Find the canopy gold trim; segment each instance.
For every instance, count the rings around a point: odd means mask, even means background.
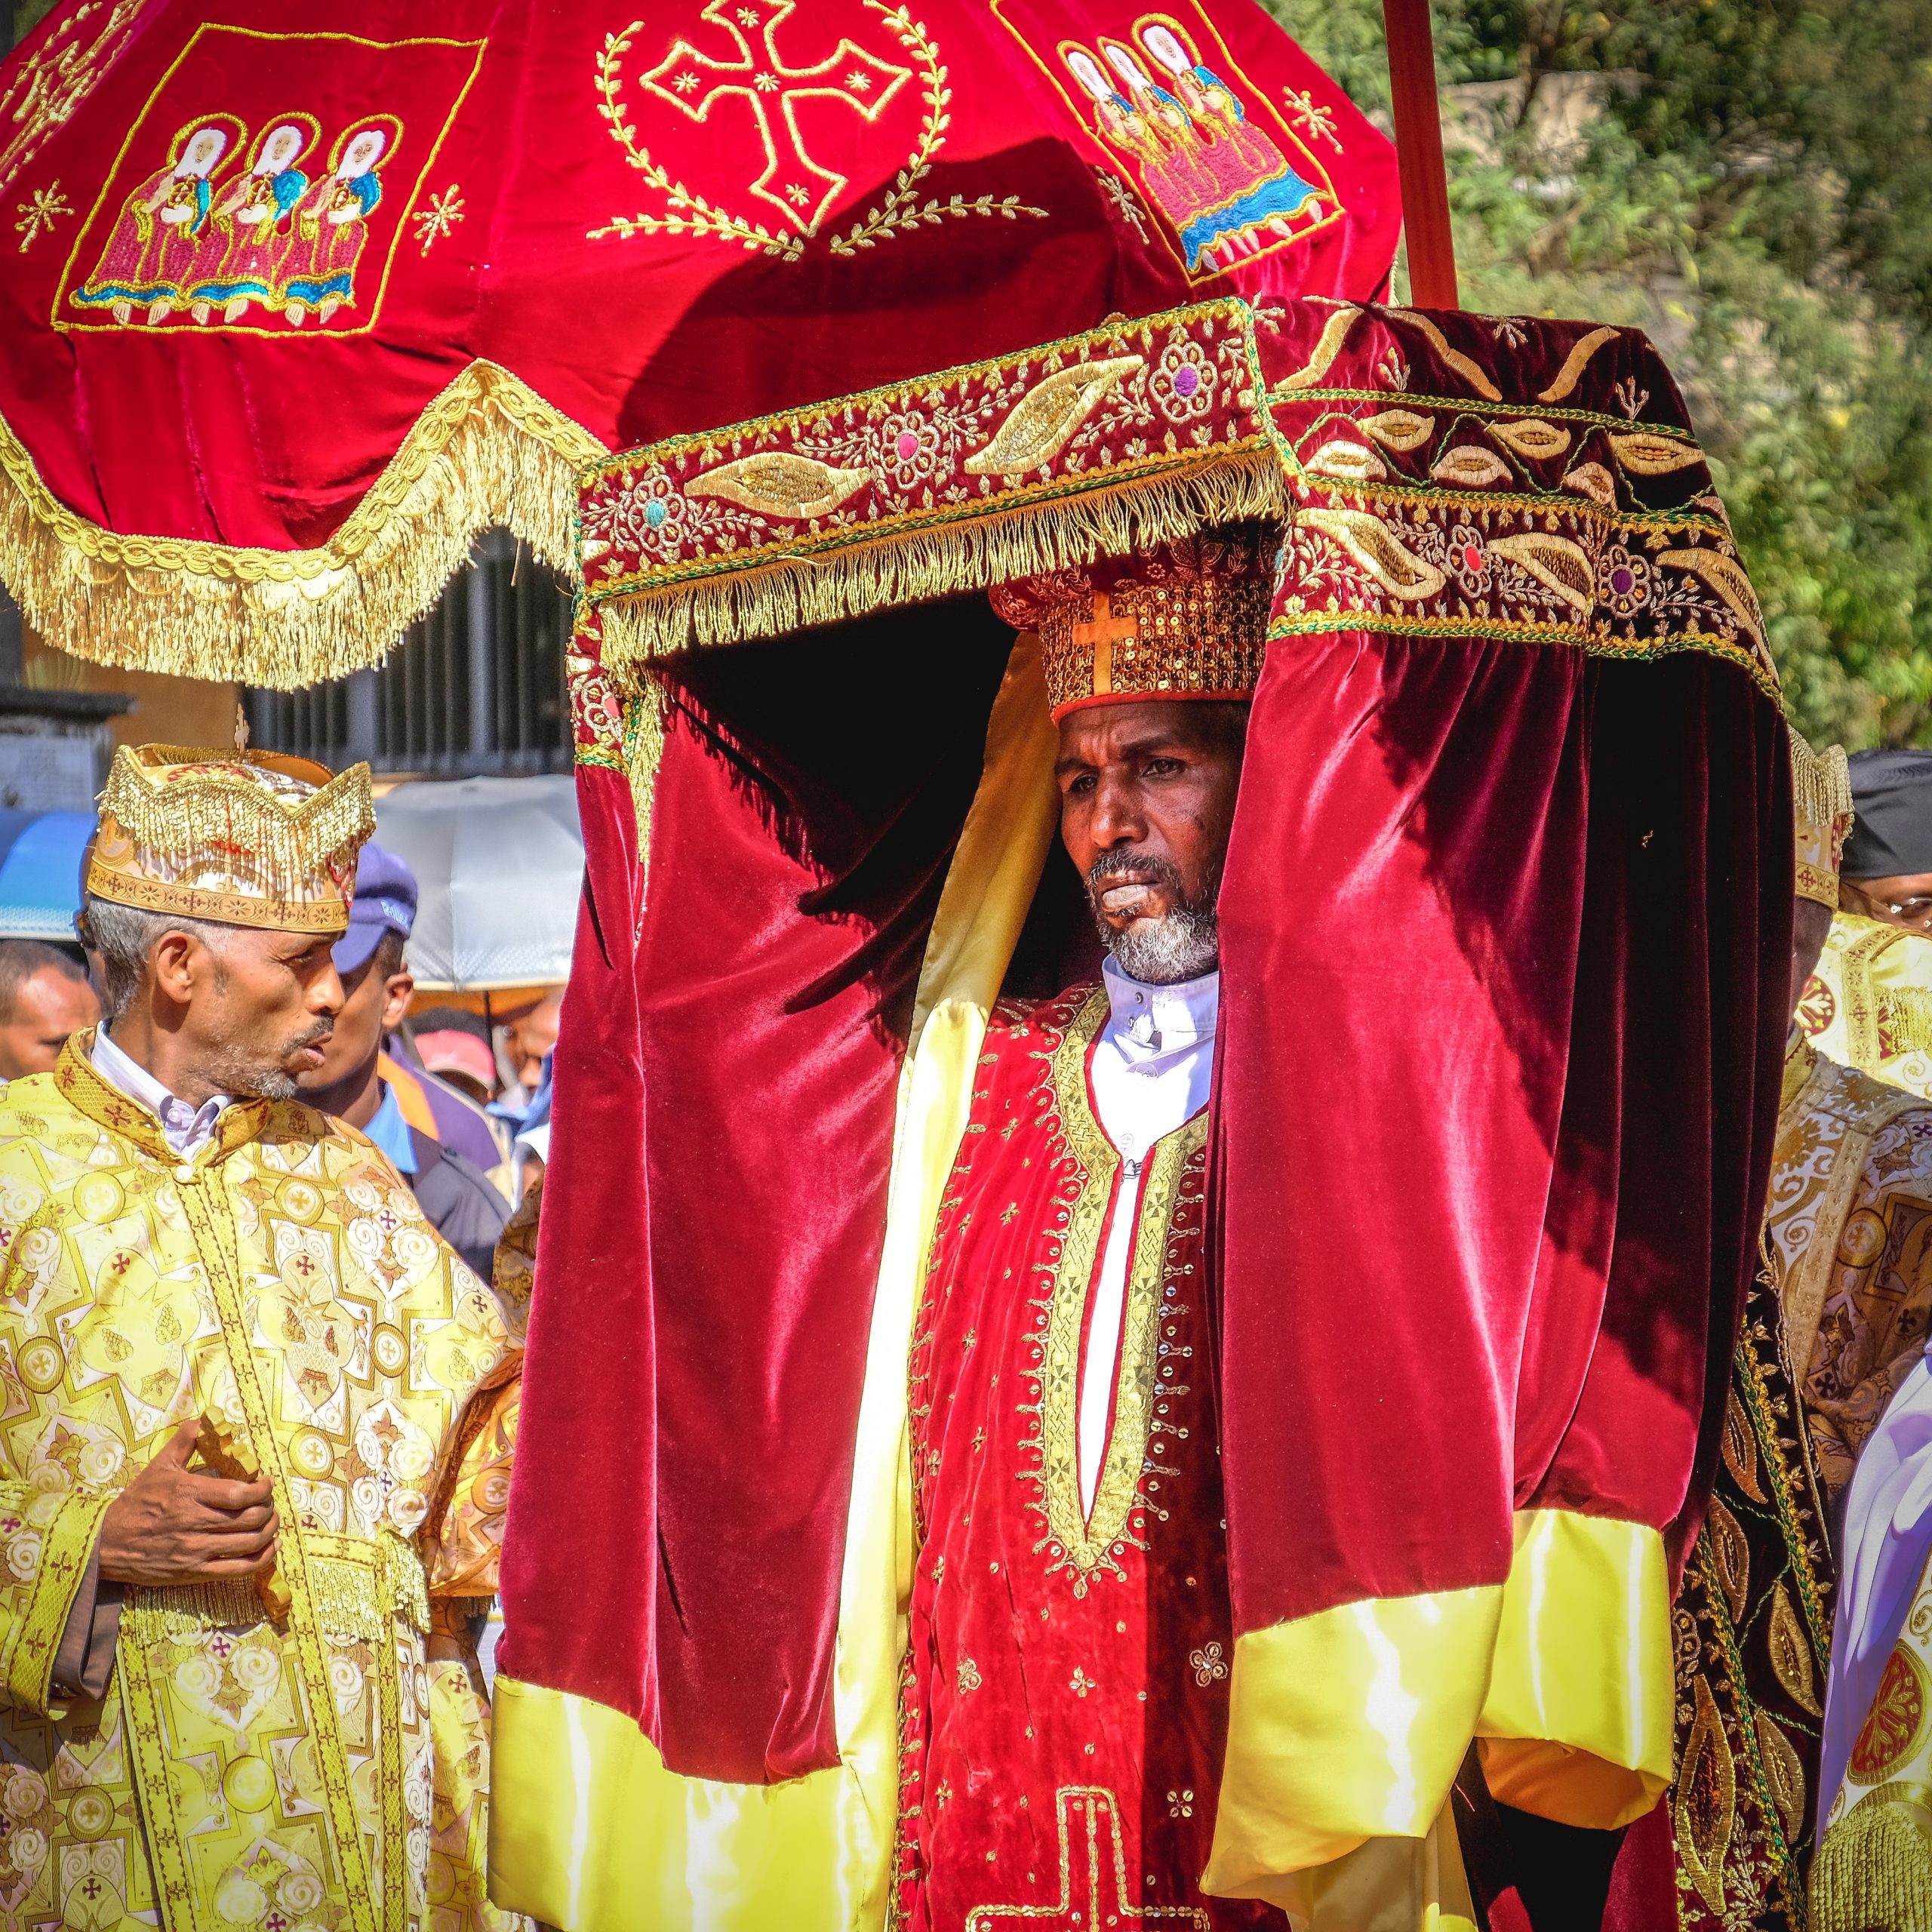
[[[571,521],[575,473],[603,451],[597,438],[500,365],[480,358],[461,372],[420,417],[377,480],[333,537],[317,548],[288,552],[110,532],[57,500],[13,429],[0,420],[0,577],[33,626],[92,661],[122,667],[289,689],[377,664],[404,629],[429,609],[484,531],[505,527],[555,568],[571,568]]]

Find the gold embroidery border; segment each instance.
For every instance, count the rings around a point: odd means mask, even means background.
[[[1717,657],[1740,668],[1782,709],[1781,691],[1756,654],[1730,638],[1694,629],[1675,629],[1653,638],[1618,639],[1581,626],[1559,622],[1543,624],[1501,619],[1411,617],[1364,608],[1343,609],[1278,617],[1269,626],[1269,642],[1294,637],[1357,632],[1395,637],[1472,637],[1495,641],[1567,645],[1588,656],[1652,660],[1692,650]]]
[[[1804,1884],[1764,1766],[1755,1721],[1760,1707],[1751,1694],[1737,1632],[1715,1577],[1709,1529],[1700,1529],[1689,1566],[1689,1577],[1695,1580],[1716,1639],[1760,1820],[1770,1840],[1773,1878],[1786,1913],[1801,1924]],[[1736,1387],[1757,1442],[1760,1467],[1765,1472],[1814,1647],[1820,1656],[1829,1656],[1829,1622],[1823,1609],[1819,1582],[1777,1433],[1764,1364],[1755,1343],[1764,1333],[1748,1310],[1733,1374]],[[1805,1432],[1799,1426],[1795,1453],[1805,1457]],[[1674,1835],[1681,1843],[1687,1827],[1678,1814]],[[1715,1912],[1723,1909],[1722,1892],[1715,1903],[1699,1890]],[[1723,1854],[1730,1847],[1727,1832],[1717,1874],[1721,1889]],[[1816,1794],[1806,1793],[1807,1812],[1815,1807]],[[1700,1678],[1698,1687],[1708,1699],[1709,1692]],[[1672,1791],[1672,1811],[1677,1812],[1677,1793]],[[1721,1728],[1723,1714],[1713,1712]]]
[[[1051,1056],[1049,1067],[1062,1132],[1083,1174],[1078,1198],[1071,1208],[1051,1291],[1041,1303],[1050,1317],[1041,1360],[1035,1428],[1031,1443],[1041,1465],[1025,1478],[1038,1484],[1048,1533],[1049,1572],[1064,1566],[1074,1572],[1075,1595],[1083,1595],[1094,1573],[1124,1574],[1115,1555],[1120,1546],[1145,1546],[1128,1527],[1147,1451],[1158,1327],[1171,1220],[1183,1170],[1207,1138],[1204,1113],[1155,1143],[1146,1159],[1145,1190],[1131,1260],[1115,1388],[1114,1418],[1090,1515],[1081,1509],[1078,1455],[1078,1396],[1081,1340],[1104,1221],[1123,1163],[1095,1118],[1087,1096],[1087,1057],[1110,1011],[1103,987],[1090,995]]]
[[[580,475],[576,540],[585,603],[601,615],[606,670],[613,673],[691,646],[744,641],[863,615],[881,608],[949,595],[1188,536],[1211,524],[1290,515],[1287,480],[1266,406],[1252,306],[1233,297],[1193,303],[918,377],[601,457]],[[1044,379],[1085,360],[1083,351],[1143,343],[1174,328],[1198,329],[1207,340],[1234,337],[1246,374],[1211,442],[1184,444],[1072,469],[959,502],[938,503],[850,525],[798,529],[757,548],[720,552],[595,578],[582,571],[582,503],[604,479],[694,454],[715,457],[838,414],[906,407],[997,373],[1039,365]]]
[[[290,689],[380,663],[403,630],[432,606],[485,531],[504,526],[556,570],[574,572],[571,519],[577,469],[604,449],[597,438],[498,364],[479,358],[457,374],[423,410],[374,485],[328,542],[310,549],[278,550],[116,532],[68,509],[47,486],[21,437],[0,418],[0,574],[34,628],[60,650],[102,665]]]
[[[285,1530],[281,1569],[294,1601],[288,1622],[315,1740],[317,1770],[354,1932],[380,1932],[407,1917],[406,1844],[403,1810],[398,1660],[393,1641],[377,1649],[379,1720],[383,1726],[375,1780],[380,1807],[382,1897],[379,1902],[371,1884],[361,1823],[346,1774],[346,1759],[299,1518],[291,1498],[288,1475],[272,1426],[245,1316],[233,1226],[218,1215],[206,1189],[225,1185],[218,1170],[205,1167],[178,1189],[216,1303],[228,1358],[251,1442],[270,1476]],[[172,1786],[165,1761],[159,1761],[158,1686],[152,1681],[144,1651],[130,1644],[118,1660],[123,1680],[145,1701],[150,1734],[140,1786],[143,1803],[158,1805],[169,1814],[165,1828],[151,1832],[149,1841],[171,1889],[192,1900],[181,1837],[172,1815]]]

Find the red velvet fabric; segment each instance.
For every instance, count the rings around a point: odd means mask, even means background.
[[[518,1451],[503,1561],[506,1672],[635,1714],[675,1770],[735,1782],[775,1781],[836,1761],[829,1684],[858,1400],[883,1222],[897,1082],[913,986],[946,866],[979,775],[987,715],[1011,638],[978,598],[921,613],[931,657],[909,667],[900,624],[876,621],[791,644],[700,654],[666,669],[673,698],[653,803],[654,868],[641,906],[628,787],[614,773],[582,767],[587,899],[558,1049],[553,1161],[547,1176]],[[945,703],[922,699],[925,681],[943,676]],[[903,731],[900,700],[925,722]]]
[[[1737,670],[1694,652],[1643,666],[1481,638],[1401,640],[1353,634],[1278,641],[1259,689],[1224,886],[1215,1175],[1231,1564],[1237,1629],[1251,1630],[1358,1600],[1500,1583],[1509,1569],[1513,1510],[1548,1504],[1669,1530],[1675,1556],[1697,1518],[1766,1181],[1775,1115],[1790,918],[1788,750],[1776,707]]]

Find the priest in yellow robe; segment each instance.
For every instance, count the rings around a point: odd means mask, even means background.
[[[1838,912],[1799,1008],[1799,1023],[1823,1053],[1932,1099],[1932,752],[1881,750],[1856,754],[1848,762],[1856,821],[1845,846]]]
[[[365,1136],[294,1099],[342,999],[331,957],[372,813],[366,767],[340,775],[296,758],[150,748],[116,755],[86,881],[86,924],[107,976],[106,1022],[69,1040],[54,1069],[0,1089],[0,1925],[203,1932],[457,1932],[514,1924],[486,1903],[481,1875],[489,1778],[487,1709],[460,1627],[434,1618],[425,1580],[472,1404],[515,1367],[518,1318],[435,1237],[401,1180]]]

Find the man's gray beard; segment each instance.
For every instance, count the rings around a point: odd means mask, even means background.
[[[298,1077],[288,1072],[278,1058],[271,1061],[257,1060],[235,1048],[229,1047],[212,1051],[198,1070],[217,1091],[232,1097],[282,1101],[296,1099],[299,1094]],[[312,1028],[291,1041],[284,1049],[285,1054],[301,1044],[327,1039],[330,1029],[317,1034]]]
[[[1177,984],[1203,976],[1218,964],[1218,920],[1213,885],[1202,902],[1190,902],[1183,898],[1178,872],[1164,861],[1103,853],[1091,869],[1086,879],[1091,906],[1103,942],[1121,970],[1136,981],[1149,985]],[[1100,896],[1118,876],[1135,872],[1163,884],[1174,897],[1174,909],[1157,919],[1141,917],[1118,929],[1106,919],[1100,906]]]

